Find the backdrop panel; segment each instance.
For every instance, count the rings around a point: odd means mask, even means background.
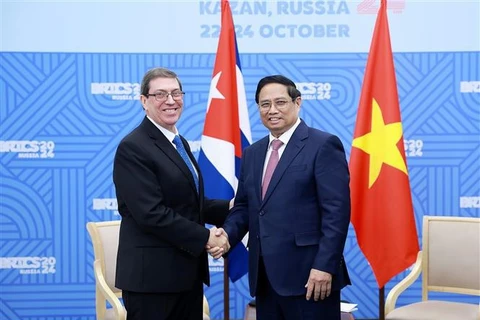
[[[1,183],[1,239],[0,278],[2,289],[0,319],[38,319],[42,317],[69,319],[93,319],[94,294],[92,269],[93,251],[85,227],[85,222],[119,219],[111,176],[113,155],[119,140],[140,122],[143,112],[137,99],[140,81],[144,71],[153,66],[168,66],[177,71],[184,83],[186,107],[178,128],[198,155],[214,57],[210,54],[71,54],[49,53],[1,53],[1,139],[0,143]],[[471,81],[480,78],[480,53],[404,53],[395,55],[399,91],[405,134],[405,139],[418,231],[421,238],[421,219],[424,214],[470,216],[479,216],[480,146],[479,95]],[[253,137],[255,141],[268,134],[262,124],[253,98],[256,84],[263,75],[281,73],[295,80],[304,95],[301,117],[310,125],[337,134],[344,144],[349,155],[366,54],[244,54],[242,61]],[[358,317],[374,317],[377,312],[377,294],[376,283],[369,267],[357,246],[355,235],[351,228],[345,252],[353,285],[343,291],[343,298],[359,303]],[[212,286],[206,290],[214,319],[223,316],[223,263],[211,260]],[[231,318],[242,318],[246,303],[250,300],[247,281],[246,277],[231,285]],[[420,282],[411,291],[400,298],[400,305],[416,300],[420,294]],[[387,290],[406,275],[401,274],[389,283]],[[474,299],[448,296],[449,299],[474,302]]]

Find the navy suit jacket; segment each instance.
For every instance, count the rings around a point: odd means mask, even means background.
[[[249,231],[249,276],[250,292],[252,296],[256,296],[258,277],[259,258],[262,254],[269,281],[276,292],[283,296],[303,295],[307,292],[305,286],[312,268],[327,272],[333,275],[332,290],[339,290],[350,282],[343,256],[343,252],[350,219],[349,171],[341,141],[334,135],[309,127],[302,121],[296,129],[286,147],[275,170],[264,199],[261,199],[262,174],[269,141],[268,136],[253,144],[244,151],[240,178],[234,206],[224,225],[232,246],[238,243]]]

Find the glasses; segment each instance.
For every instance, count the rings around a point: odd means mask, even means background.
[[[270,101],[265,101],[260,103],[258,106],[260,110],[265,112],[269,110],[273,104],[277,110],[283,110],[287,108],[290,102],[292,102],[295,100],[290,100],[280,99],[272,102]]]
[[[147,97],[154,96],[157,101],[162,102],[168,99],[168,96],[171,96],[173,100],[177,101],[182,99],[185,92],[177,90],[172,92],[160,91],[153,94],[146,94]]]

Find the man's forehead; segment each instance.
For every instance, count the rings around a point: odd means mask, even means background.
[[[159,90],[162,89],[179,89],[179,85],[178,81],[174,78],[170,78],[158,77],[150,81],[150,85],[152,89],[158,88]]]
[[[268,100],[275,99],[288,98],[289,96],[289,95],[286,89],[284,90],[280,90],[273,92],[260,92],[259,99],[260,100]]]

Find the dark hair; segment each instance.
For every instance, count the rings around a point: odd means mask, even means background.
[[[181,91],[182,89],[182,85],[176,73],[168,69],[164,68],[156,67],[158,68],[149,69],[151,70],[147,71],[142,80],[141,87],[141,94],[145,96],[149,93],[150,87],[150,82],[155,79],[158,78],[175,78],[179,85]]]
[[[276,83],[284,85],[287,87],[287,91],[290,97],[294,100],[299,97],[301,97],[301,92],[297,89],[295,84],[293,81],[282,75],[271,75],[273,76],[268,76],[261,79],[258,84],[257,87],[255,95],[255,101],[258,105],[259,99],[259,94],[261,90],[265,85],[273,83]]]

